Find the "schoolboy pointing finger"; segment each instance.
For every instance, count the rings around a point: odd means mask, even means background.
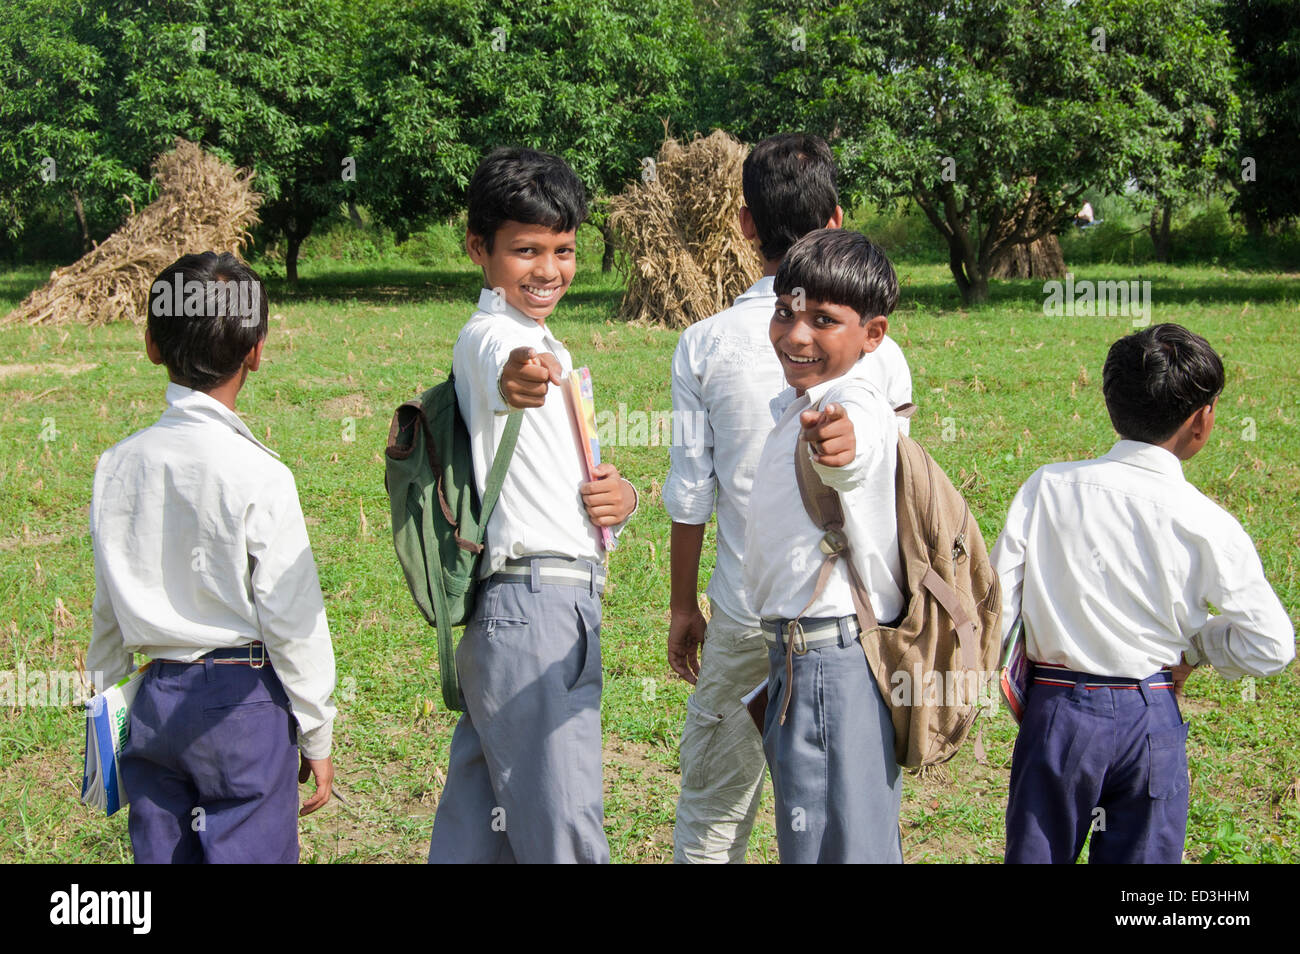
[[[841,467],[853,461],[856,455],[856,440],[852,423],[843,405],[832,403],[820,411],[811,409],[801,413],[802,435],[810,444],[814,454],[814,461],[824,466]]]
[[[538,353],[534,348],[520,347],[511,352],[499,381],[499,390],[507,405],[515,409],[541,407],[545,402],[550,384],[560,385],[562,377],[562,368],[557,358],[549,352]]]

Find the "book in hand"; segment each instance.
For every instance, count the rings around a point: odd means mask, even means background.
[[[142,675],[151,663],[145,663],[126,677],[86,701],[87,711],[86,745],[81,802],[110,816],[129,802],[120,776],[119,757],[127,737],[130,711],[140,685]]]
[[[595,471],[601,462],[600,449],[595,420],[595,410],[591,374],[586,366],[573,370],[565,380],[572,399],[571,405],[584,455],[584,460],[588,481],[595,481]],[[610,527],[600,527],[603,547],[607,552],[616,549],[616,540]]]
[[[742,697],[741,702],[745,707],[761,736],[764,730],[765,716],[769,696],[768,692],[769,680],[765,678],[757,687]]]
[[[1024,713],[1030,667],[1025,648],[1023,617],[1018,616],[1013,625],[1004,648],[1001,663],[1001,686],[1002,694],[1017,724],[1021,722]]]

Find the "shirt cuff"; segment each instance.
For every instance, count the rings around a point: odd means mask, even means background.
[[[635,485],[630,481],[620,476],[620,479],[627,483],[633,489],[634,495],[634,506],[633,510],[623,522],[611,528],[614,536],[616,539],[626,527],[639,508],[639,493]]]
[[[299,730],[298,737],[298,746],[303,757],[314,760],[328,758],[332,750],[332,720],[314,728],[311,732],[305,733]]]
[[[502,415],[511,413],[515,409],[509,403],[505,396],[501,386],[502,377],[504,372],[504,367],[497,378],[496,395],[494,400],[492,409],[495,414]]]
[[[716,500],[716,484],[713,478],[695,485],[682,480],[675,480],[671,473],[661,492],[661,499],[665,509],[673,522],[696,525],[708,523],[714,512]]]

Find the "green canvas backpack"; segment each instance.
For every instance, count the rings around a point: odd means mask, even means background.
[[[449,710],[463,710],[455,662],[454,627],[465,625],[473,614],[484,535],[517,440],[523,411],[512,411],[488,475],[481,502],[475,484],[470,437],[458,407],[453,374],[447,380],[396,408],[390,427],[385,458],[385,488],[389,494],[395,550],[413,598],[427,621],[436,629],[443,700]]]

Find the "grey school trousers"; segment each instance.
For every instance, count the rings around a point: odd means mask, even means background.
[[[787,682],[784,648],[769,646],[769,699],[765,718],[764,747],[773,781],[778,849],[781,863],[902,863],[900,830],[901,772],[894,758],[894,733],[891,718],[853,630],[841,620],[839,641],[793,655],[793,692],[784,726],[777,723]]]
[[[436,813],[429,854],[430,863],[608,863],[609,851],[604,831],[600,705],[602,683],[599,635],[601,608],[599,596],[591,587],[490,579],[481,587],[474,615],[457,650],[457,666],[466,708],[453,734],[447,779]]]

